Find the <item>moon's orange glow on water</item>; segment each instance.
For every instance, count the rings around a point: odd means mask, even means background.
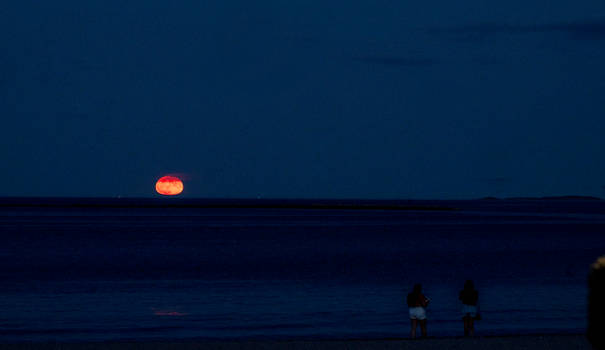
[[[184,188],[183,182],[177,177],[173,176],[163,176],[157,181],[155,186],[156,190],[159,194],[171,196],[180,194]]]

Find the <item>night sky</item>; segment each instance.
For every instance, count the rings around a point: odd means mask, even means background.
[[[178,174],[185,179],[185,197],[342,198],[423,198],[436,199],[584,194],[605,197],[605,4],[604,0],[468,1],[242,0],[197,1],[15,1],[0,8],[0,115],[3,127],[0,142],[0,196],[66,196],[137,197],[156,196],[153,183],[161,175]]]

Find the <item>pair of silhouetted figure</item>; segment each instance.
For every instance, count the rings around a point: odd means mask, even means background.
[[[411,324],[411,338],[415,338],[418,324],[421,328],[422,337],[427,337],[427,325],[426,308],[431,300],[422,294],[422,285],[416,284],[413,288],[412,292],[407,295],[407,302]],[[462,318],[464,325],[464,332],[465,336],[474,335],[474,320],[478,318],[479,313],[477,308],[478,302],[478,292],[474,287],[472,280],[467,280],[464,285],[464,289],[459,292],[459,299],[462,304]]]

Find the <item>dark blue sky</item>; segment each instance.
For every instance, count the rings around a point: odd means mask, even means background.
[[[0,146],[2,196],[154,196],[154,179],[168,173],[186,174],[185,197],[470,198],[486,196],[533,196],[571,194],[605,196],[605,1],[508,1],[500,3],[481,1],[270,1],[147,1],[25,1],[3,6],[0,12],[0,115],[4,125]]]

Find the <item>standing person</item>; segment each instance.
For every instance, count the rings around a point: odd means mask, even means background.
[[[426,321],[426,311],[425,309],[428,305],[429,299],[422,294],[422,288],[421,284],[416,284],[413,288],[412,292],[408,294],[407,299],[407,304],[409,308],[409,314],[411,322],[411,337],[413,340],[416,336],[416,330],[419,323],[420,325],[422,334],[422,338],[427,336]]]
[[[469,336],[467,335],[474,336],[474,321],[477,316],[477,309],[478,299],[479,295],[477,290],[475,290],[473,280],[467,280],[464,285],[464,289],[460,291],[459,295],[459,299],[462,303],[462,311],[464,327],[464,336]]]
[[[587,336],[594,350],[605,350],[605,335],[603,331],[605,328],[605,256],[602,256],[592,265],[588,279],[588,285],[589,289],[588,296],[588,319]]]

